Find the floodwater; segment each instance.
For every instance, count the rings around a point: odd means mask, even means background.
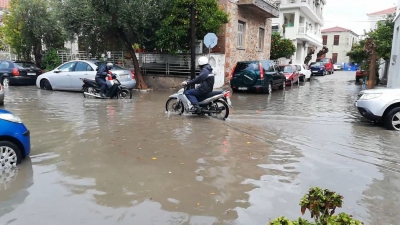
[[[170,92],[135,92],[132,100],[108,100],[86,99],[79,93],[42,91],[33,87],[9,87],[6,91],[5,108],[20,116],[31,132],[32,151],[31,157],[24,160],[17,170],[0,173],[0,224],[23,225],[27,224],[56,225],[83,224],[87,225],[136,224],[265,224],[270,220],[282,214],[293,220],[301,216],[299,201],[310,187],[316,186],[333,190],[344,196],[344,206],[336,212],[344,211],[367,224],[400,224],[400,196],[400,143],[399,134],[361,120],[352,102],[361,88],[353,83],[354,72],[337,72],[332,75],[314,78],[305,85],[274,91],[271,96],[262,94],[234,93],[232,97],[233,108],[227,122],[206,117],[170,115],[165,114],[165,103]],[[310,219],[309,214],[304,214],[304,218]]]

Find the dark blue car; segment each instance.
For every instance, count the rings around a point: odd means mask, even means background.
[[[320,62],[312,62],[310,65],[310,70],[312,75],[317,75],[315,74],[326,76],[324,75],[328,74],[328,70],[327,72],[325,65],[324,67],[324,63]]]
[[[5,168],[14,167],[22,161],[22,159],[29,155],[31,150],[30,141],[30,132],[22,122],[20,118],[12,113],[6,110],[0,109],[0,171]]]

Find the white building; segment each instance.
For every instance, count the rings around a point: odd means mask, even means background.
[[[333,27],[331,28],[325,29],[321,31],[322,35],[323,45],[327,47],[330,51],[326,54],[326,58],[332,58],[333,63],[349,63],[349,57],[345,55],[350,51],[354,43],[357,43],[359,39],[359,35],[352,31],[348,29],[339,27]]]
[[[312,48],[316,49],[312,61],[315,61],[318,51],[322,49],[322,45],[321,28],[324,24],[323,17],[324,7],[326,4],[326,0],[276,0],[276,4],[280,4],[280,17],[272,19],[272,29],[279,32],[286,38],[291,39],[296,47],[296,52],[292,57],[293,62],[303,63],[308,51]],[[281,26],[285,23],[285,29]]]
[[[378,22],[385,21],[388,15],[395,14],[397,10],[397,7],[395,6],[388,9],[383,10],[367,14],[368,19],[370,22],[370,29],[373,30],[377,28],[378,24]]]
[[[400,88],[400,61],[399,57],[400,53],[400,9],[397,9],[397,14],[396,12],[394,31],[391,57],[390,61],[388,78],[388,82],[387,86],[389,87],[396,88]],[[398,0],[398,6],[400,6],[400,0]]]

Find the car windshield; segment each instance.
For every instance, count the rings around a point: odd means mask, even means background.
[[[316,66],[314,67],[322,66],[322,63],[318,62],[313,62],[315,63],[311,63],[310,66]]]
[[[291,66],[286,66],[283,68],[283,72],[286,73],[292,73],[293,71]]]
[[[245,70],[259,71],[259,66],[257,62],[238,62],[236,66],[234,73],[239,72]]]
[[[39,69],[34,63],[30,62],[15,62],[14,65],[15,63],[16,67],[18,67],[22,69]]]
[[[122,66],[116,65],[114,63],[112,70],[125,70],[125,68],[121,67]],[[105,62],[97,61],[99,62],[94,62],[95,65],[99,67],[102,65],[105,65]]]
[[[319,60],[321,61],[319,62],[325,63],[329,63],[329,59],[328,58],[324,58]]]

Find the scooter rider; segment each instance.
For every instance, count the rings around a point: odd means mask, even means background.
[[[104,94],[107,87],[106,78],[113,66],[113,64],[109,62],[105,65],[104,64],[100,66],[96,74],[95,79],[96,83],[100,86],[100,96],[104,98],[105,96],[106,98],[105,94]]]
[[[182,82],[183,86],[195,84],[201,84],[195,89],[186,90],[184,93],[193,106],[193,110],[196,112],[200,112],[201,108],[198,103],[198,98],[204,96],[204,97],[208,94],[213,91],[214,83],[214,75],[212,72],[213,70],[211,66],[209,65],[208,58],[204,56],[203,56],[198,59],[198,64],[201,71],[200,72],[198,76],[197,76],[192,80]]]

